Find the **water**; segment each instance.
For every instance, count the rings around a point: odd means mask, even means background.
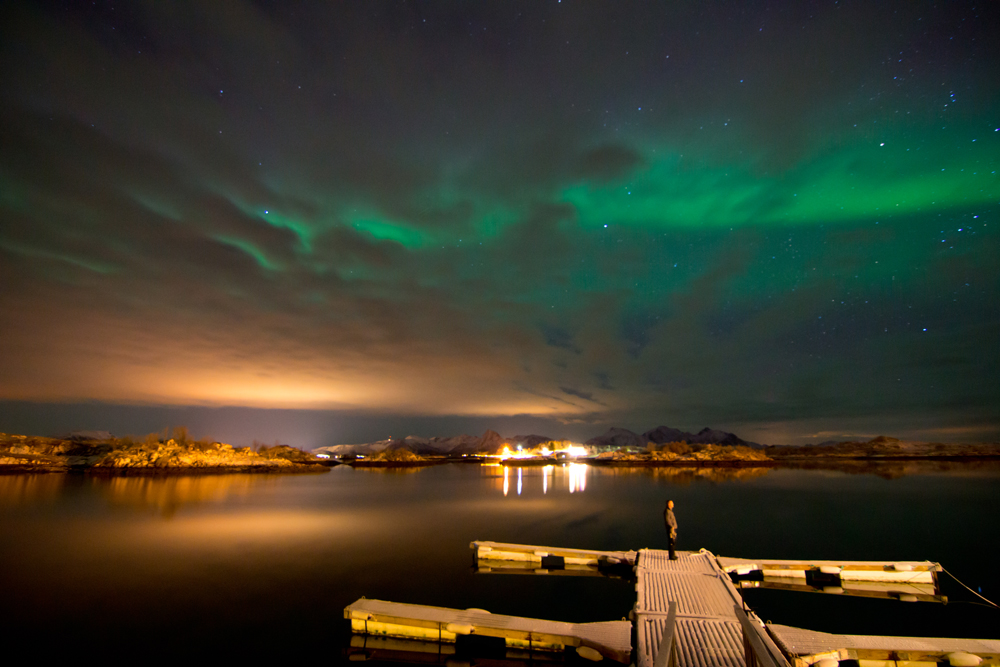
[[[617,579],[476,574],[468,544],[475,539],[608,550],[666,546],[661,510],[667,497],[675,499],[681,550],[702,548],[730,556],[878,560],[935,560],[990,599],[1000,600],[1000,520],[996,511],[1000,470],[997,465],[887,468],[861,474],[822,470],[766,469],[699,470],[587,468],[507,469],[454,464],[420,469],[358,471],[342,465],[325,474],[94,478],[74,475],[0,475],[0,625],[8,636],[49,651],[98,647],[113,654],[140,651],[259,656],[321,650],[336,660],[345,639],[344,606],[361,597],[462,608],[477,607],[500,613],[579,622],[626,617],[635,600],[631,584]],[[944,592],[953,599],[948,606],[778,591],[747,590],[747,603],[770,621],[838,633],[1000,637],[1000,612],[960,601],[975,598],[944,576]]]

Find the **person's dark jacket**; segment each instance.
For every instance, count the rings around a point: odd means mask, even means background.
[[[676,538],[678,525],[673,510],[667,507],[664,512],[664,518],[666,526],[670,528],[670,538]]]

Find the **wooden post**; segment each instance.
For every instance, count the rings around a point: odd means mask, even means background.
[[[771,639],[761,628],[751,621],[747,615],[739,605],[735,605],[734,609],[742,627],[744,647],[747,667],[792,667]]]
[[[661,641],[657,651],[653,667],[677,667],[677,657],[675,632],[676,624],[676,615],[678,604],[677,602],[668,602],[668,612]]]

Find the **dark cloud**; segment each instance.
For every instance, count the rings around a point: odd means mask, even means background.
[[[602,389],[607,390],[615,390],[611,383],[610,376],[608,373],[600,371],[595,371],[593,375],[598,382],[598,386]]]
[[[568,387],[560,387],[560,389],[565,394],[578,397],[588,401],[594,401],[593,395],[591,392],[587,392],[572,388]]]
[[[571,333],[564,329],[556,326],[548,327],[542,326],[542,332],[547,345],[572,352],[576,354],[580,354],[582,350],[573,343],[573,337]]]

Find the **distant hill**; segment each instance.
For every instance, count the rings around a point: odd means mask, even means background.
[[[488,430],[481,436],[462,435],[450,437],[432,437],[428,438],[411,435],[401,439],[384,440],[371,443],[337,445],[322,447],[312,450],[317,453],[326,453],[332,456],[363,455],[367,456],[384,451],[406,450],[421,456],[475,454],[491,454],[500,452],[506,444],[510,443],[511,439],[505,439],[493,430]]]
[[[622,428],[612,427],[604,434],[591,439],[585,442],[585,445],[599,447],[607,447],[622,448],[626,447],[639,448],[645,448],[648,442],[645,438],[627,429]]]
[[[705,427],[695,435],[665,426],[660,426],[655,429],[645,432],[642,437],[648,441],[660,444],[671,442],[686,442],[690,444],[717,444],[735,446],[745,446],[755,448],[762,448],[762,445],[744,440],[732,433]]]
[[[794,446],[769,446],[765,448],[766,454],[776,460],[832,458],[848,458],[869,459],[892,458],[990,458],[1000,456],[1000,443],[948,443],[907,441],[885,436],[879,436],[868,441],[830,441],[816,445]]]
[[[525,449],[532,449],[538,446],[556,440],[548,436],[538,435],[517,435],[507,439],[514,445],[520,445]]]
[[[670,442],[686,442],[690,444],[714,444],[760,448],[762,445],[746,441],[732,433],[708,428],[704,428],[696,434],[690,433],[666,426],[660,426],[640,435],[623,428],[611,428],[604,434],[588,440],[585,444],[600,447],[621,447],[644,448],[651,442],[659,445]]]

